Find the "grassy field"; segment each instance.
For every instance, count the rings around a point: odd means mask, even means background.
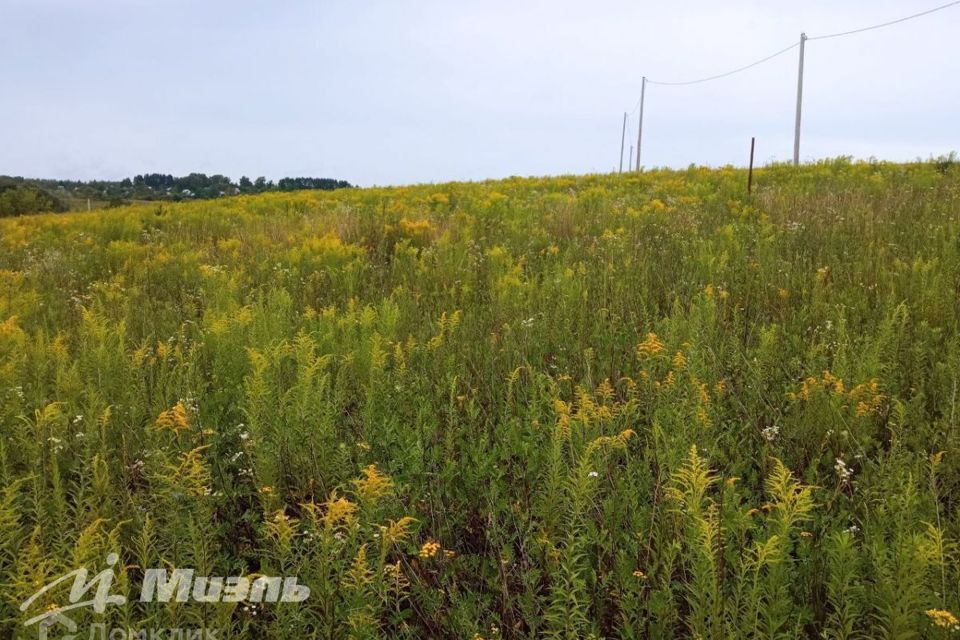
[[[102,615],[78,610],[75,620],[130,628],[207,626],[230,638],[946,638],[955,635],[960,607],[960,437],[957,410],[960,350],[960,166],[830,163],[761,169],[748,198],[743,170],[721,169],[280,194],[0,220],[0,636],[27,637],[19,605],[47,581],[84,565],[98,572],[111,551],[120,555],[114,588],[128,598]],[[305,603],[138,603],[141,576],[146,567],[190,567],[207,576],[294,575],[312,591]]]

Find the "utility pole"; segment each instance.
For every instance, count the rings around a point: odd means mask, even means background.
[[[641,171],[641,163],[640,165],[643,119],[645,92],[645,88],[647,80],[645,76],[642,79],[640,105],[639,110],[638,133],[636,149],[636,163],[635,167],[638,172]]]
[[[752,193],[753,173],[754,158],[755,142],[755,137],[751,137],[750,154],[749,159],[748,182],[748,194]]]
[[[622,174],[622,169],[623,159],[625,140],[625,135],[628,115],[625,111],[624,113],[622,130],[620,156],[619,171]]]
[[[633,165],[632,163],[633,159],[633,151],[634,147],[631,143],[630,150],[630,151],[628,155],[628,172],[632,171]]]
[[[799,47],[799,64],[798,73],[797,96],[794,145],[793,162],[795,166],[799,166],[800,142],[802,103],[803,80],[805,43],[807,39],[806,33],[801,33]]]

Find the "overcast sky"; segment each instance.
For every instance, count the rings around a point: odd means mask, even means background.
[[[857,28],[931,8],[947,0],[664,1],[470,0],[419,1],[241,0],[0,0],[0,173],[38,177],[113,179],[148,172],[242,175],[335,177],[363,185],[610,171],[618,164],[622,114],[635,108],[642,76],[668,81],[693,79],[738,67],[790,45],[803,29],[810,36]],[[960,5],[871,33],[807,43],[802,150],[803,160],[840,155],[906,160],[960,150]],[[756,136],[759,162],[791,158],[798,54],[797,49],[737,76],[690,87],[647,87],[642,160],[645,166],[745,163],[751,134]],[[632,115],[629,132],[635,141],[637,116]]]

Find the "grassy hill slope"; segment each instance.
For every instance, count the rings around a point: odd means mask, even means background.
[[[278,194],[0,220],[0,619],[8,630],[28,616],[15,608],[43,582],[82,563],[98,571],[107,552],[118,551],[131,598],[107,619],[114,624],[221,628],[223,637],[506,637],[945,637],[960,606],[958,373],[960,369],[960,170],[945,166],[835,163],[762,169],[748,198],[744,171],[721,169]],[[304,604],[143,604],[136,601],[142,567],[195,567],[199,575],[295,575],[313,591]]]

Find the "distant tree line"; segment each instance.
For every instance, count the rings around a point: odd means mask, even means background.
[[[252,180],[245,175],[234,183],[229,177],[218,174],[209,176],[202,173],[191,173],[186,176],[176,177],[169,174],[152,173],[143,174],[117,181],[86,181],[39,179],[5,176],[0,176],[0,217],[28,213],[82,209],[88,206],[118,206],[136,201],[206,199],[243,194],[253,194],[274,191],[288,191],[312,189],[329,190],[352,187],[349,182],[330,178],[286,177],[275,182],[260,176]]]
[[[66,205],[43,189],[31,184],[19,184],[0,176],[0,217],[18,215],[41,211],[61,212],[67,209]]]

